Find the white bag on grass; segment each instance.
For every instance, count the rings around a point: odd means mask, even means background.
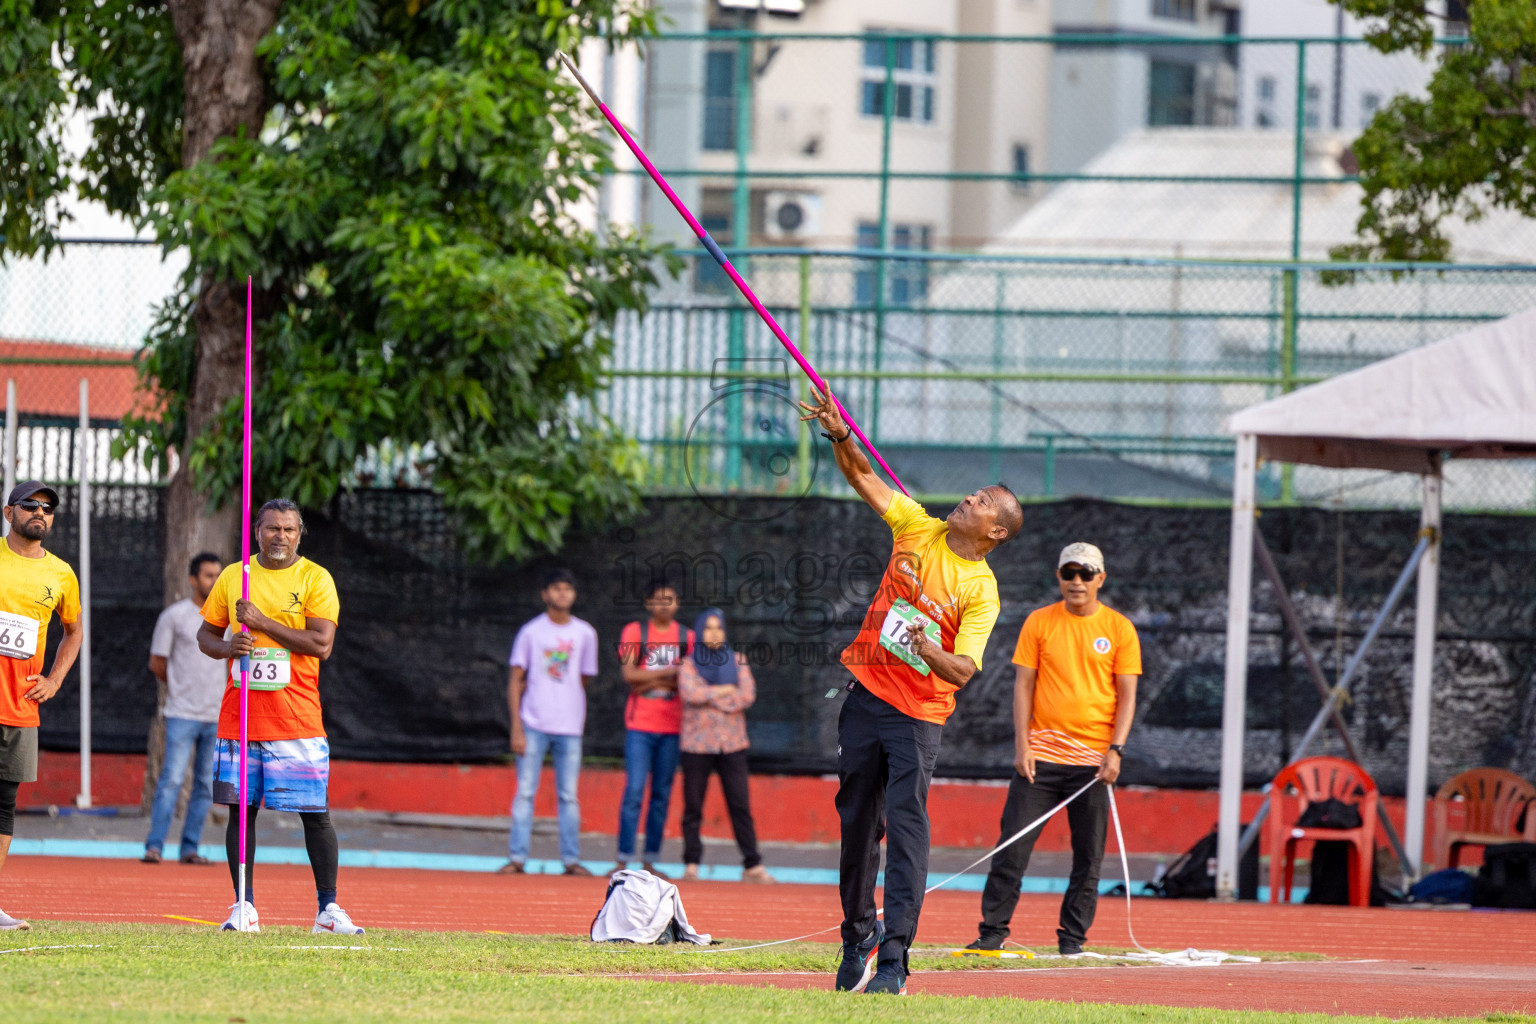
[[[710,945],[710,935],[696,932],[689,925],[677,887],[643,870],[621,870],[612,874],[604,904],[593,921],[590,932],[591,941],[628,941],[644,945],[684,940],[700,945]]]

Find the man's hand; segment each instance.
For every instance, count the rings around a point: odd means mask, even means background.
[[[24,693],[24,697],[39,704],[45,702],[55,696],[62,684],[62,680],[56,681],[43,674],[34,674],[27,676],[26,681],[34,684]]]
[[[1113,785],[1117,779],[1121,769],[1122,759],[1120,754],[1111,750],[1106,752],[1104,761],[1097,775],[1097,779],[1108,785]]]
[[[814,405],[801,401],[798,405],[808,413],[800,418],[802,423],[814,419],[818,421],[824,431],[831,435],[836,440],[847,436],[849,429],[833,399],[829,387],[824,394],[812,387],[811,392],[817,401]]]
[[[1016,750],[1014,765],[1015,771],[1020,775],[1024,777],[1032,784],[1035,780],[1035,757],[1027,747],[1021,750]]]
[[[526,734],[520,722],[514,720],[512,729],[510,742],[511,750],[515,755],[522,756],[526,751]]]
[[[251,653],[255,648],[253,633],[236,631],[229,641],[231,658],[240,658]]]
[[[268,631],[267,627],[271,625],[271,620],[266,616],[251,602],[242,599],[236,601],[235,612],[236,620],[253,631]]]
[[[905,642],[911,652],[919,658],[923,658],[925,654],[932,653],[936,648],[924,631],[925,623],[917,622],[908,626],[906,630]]]

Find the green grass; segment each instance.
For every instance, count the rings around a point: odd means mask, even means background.
[[[569,1024],[651,1021],[696,1024],[706,1021],[963,1021],[969,1024],[1027,1020],[1032,1024],[1210,1022],[1249,1024],[1310,1021],[1349,1024],[1366,1018],[1223,1012],[1174,1008],[1025,1003],[1018,1000],[916,996],[897,1001],[806,991],[634,981],[602,975],[710,971],[803,971],[825,973],[830,987],[836,947],[809,943],[758,951],[702,955],[661,947],[606,947],[573,938],[378,931],[356,941],[313,935],[299,928],[268,928],[258,936],[221,934],[210,929],[173,925],[103,925],[39,921],[32,932],[0,936],[0,967],[5,1019],[20,1021],[212,1021],[229,1024],[287,1021],[558,1021]],[[922,970],[1027,966],[1028,961],[976,961],[929,955],[918,960]],[[302,947],[363,946],[360,950]]]

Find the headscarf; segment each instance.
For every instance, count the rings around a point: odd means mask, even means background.
[[[735,656],[727,638],[719,648],[710,648],[704,644],[704,632],[708,619],[712,617],[718,618],[723,632],[725,627],[725,618],[720,608],[707,608],[695,620],[692,658],[699,674],[708,685],[735,685],[737,681],[737,666]]]

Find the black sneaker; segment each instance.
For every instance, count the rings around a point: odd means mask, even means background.
[[[1083,946],[1064,942],[1059,944],[1058,949],[1060,955],[1065,956],[1075,956],[1083,953]]]
[[[966,949],[995,951],[1003,949],[1003,939],[995,937],[991,937],[984,936],[978,938],[964,947]]]
[[[907,991],[906,986],[907,973],[900,961],[892,959],[879,962],[877,970],[865,989],[866,994],[878,994],[905,995]]]
[[[836,991],[863,992],[875,972],[875,961],[880,946],[884,938],[884,925],[877,919],[870,935],[857,944],[844,944],[841,962],[836,976]]]

